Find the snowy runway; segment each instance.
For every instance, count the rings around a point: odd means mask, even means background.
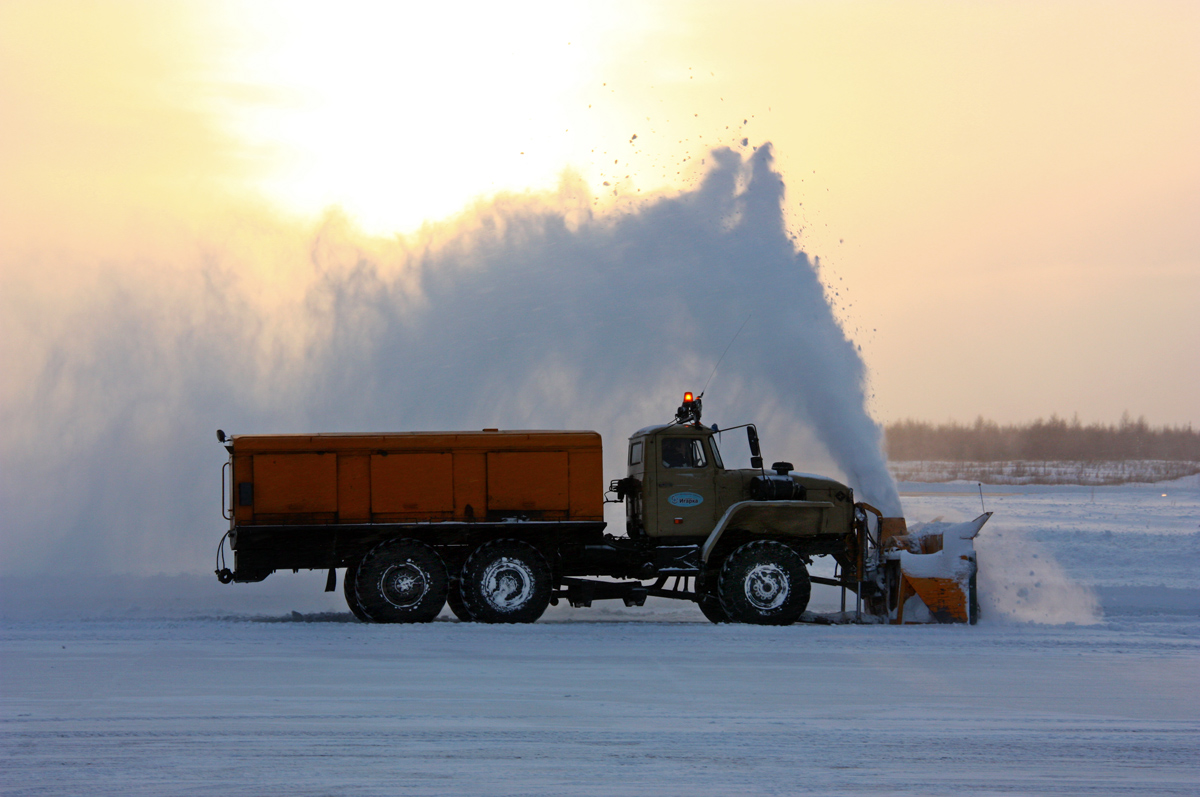
[[[42,580],[4,582],[0,630],[0,791],[7,795],[239,795],[798,794],[1200,794],[1200,567],[1200,488],[1188,486],[989,491],[984,496],[997,514],[979,541],[985,620],[975,627],[798,626],[783,628],[709,625],[691,605],[661,602],[645,608],[552,609],[537,625],[506,627],[440,621],[426,626],[376,626],[351,623],[338,594],[322,594],[323,574],[279,574],[260,584],[220,586],[210,577],[62,579],[50,593]],[[904,498],[910,517],[961,519],[977,511],[979,498],[961,485],[933,486]],[[816,608],[836,609],[836,590],[814,591]]]
[[[1200,703],[1196,638],[1190,626],[1156,634],[1096,628],[717,627],[699,623],[548,623],[521,628],[442,623],[418,627],[385,627],[340,623],[266,623],[202,620],[9,624],[4,628],[3,779],[8,794],[365,794],[860,793],[883,787],[893,793],[1195,793],[1200,780]]]

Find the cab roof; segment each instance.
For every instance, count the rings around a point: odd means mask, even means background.
[[[630,439],[637,437],[648,436],[668,429],[675,428],[702,432],[710,435],[715,433],[712,429],[704,426],[688,425],[676,423],[664,424],[648,426],[638,430],[631,435]]]

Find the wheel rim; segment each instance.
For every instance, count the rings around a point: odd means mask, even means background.
[[[744,589],[747,600],[755,609],[762,611],[774,610],[785,604],[790,592],[790,582],[785,571],[776,564],[758,564],[747,572],[744,582]]]
[[[531,568],[524,561],[507,557],[502,557],[488,564],[483,572],[481,582],[481,591],[483,599],[493,608],[501,612],[510,612],[525,606],[533,596],[535,579]]]
[[[406,609],[417,605],[429,590],[430,575],[410,560],[403,563],[389,566],[380,577],[380,592],[386,601],[397,608]]]

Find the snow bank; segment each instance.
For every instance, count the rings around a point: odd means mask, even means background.
[[[1126,484],[1185,484],[1187,480],[1200,478],[1200,462],[1153,460],[1064,461],[1041,460],[987,461],[892,461],[887,464],[897,481],[944,483],[960,481],[998,485],[1024,485],[1031,484],[1050,485],[1065,484],[1091,486]]]

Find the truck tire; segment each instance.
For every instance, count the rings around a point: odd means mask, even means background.
[[[343,591],[348,606],[352,614],[361,622],[371,622],[369,618],[359,603],[355,585],[358,563],[354,563],[347,567],[343,579]]]
[[[709,621],[715,624],[729,623],[730,619],[721,604],[716,588],[719,576],[718,572],[706,569],[697,579],[697,602],[701,612]]]
[[[449,580],[444,563],[434,550],[422,542],[411,539],[393,539],[379,544],[366,554],[359,566],[354,581],[359,605],[370,620],[383,623],[403,623],[430,622],[438,615],[445,604]]]
[[[769,540],[756,540],[743,545],[731,553],[722,566],[718,587],[721,605],[732,621],[764,625],[786,625],[796,622],[807,606],[811,592],[811,584],[803,559],[790,547],[780,542]]]
[[[447,600],[447,604],[457,619],[462,622],[473,622],[474,618],[464,604],[461,588],[461,579],[452,579],[448,589]]]
[[[552,589],[550,569],[544,557],[534,546],[520,540],[502,539],[484,543],[471,554],[464,564],[460,578],[461,591],[466,609],[475,621],[487,623],[533,623],[543,614],[549,603]]]

